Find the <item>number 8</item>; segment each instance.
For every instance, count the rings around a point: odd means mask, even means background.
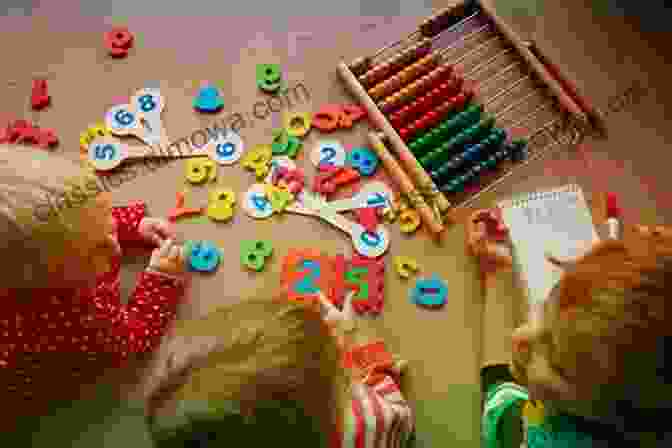
[[[149,112],[153,110],[156,106],[156,103],[155,103],[152,95],[147,94],[142,96],[141,96],[138,101],[140,105],[141,110],[144,112]]]

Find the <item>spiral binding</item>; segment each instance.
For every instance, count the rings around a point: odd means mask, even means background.
[[[550,199],[554,200],[560,198],[564,193],[578,192],[582,191],[579,185],[575,184],[570,184],[554,189],[529,193],[520,198],[511,199],[500,202],[500,208],[520,208],[527,207],[528,203],[533,201]]]

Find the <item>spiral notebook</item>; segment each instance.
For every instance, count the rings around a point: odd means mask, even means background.
[[[529,303],[533,305],[543,302],[560,279],[562,271],[546,259],[546,252],[560,258],[574,258],[586,252],[599,239],[592,219],[592,215],[583,193],[578,185],[571,184],[559,188],[526,194],[520,197],[499,202],[498,206],[502,211],[502,217],[509,230],[514,262],[514,269],[526,290]]]

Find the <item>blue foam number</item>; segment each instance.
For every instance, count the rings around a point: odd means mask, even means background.
[[[123,126],[128,126],[132,124],[135,120],[135,119],[134,115],[130,112],[126,110],[122,109],[120,109],[115,113],[114,118],[116,122]]]
[[[219,143],[221,144],[217,144],[216,149],[217,155],[220,157],[228,157],[232,156],[235,152],[235,147],[236,146],[231,143],[223,143],[225,144]]]
[[[374,174],[379,164],[379,157],[371,150],[364,147],[355,148],[348,153],[346,161],[348,165],[355,169],[363,176],[370,176]]]
[[[368,231],[361,233],[361,241],[365,243],[367,245],[371,247],[377,247],[382,242],[382,238],[379,234]]]
[[[190,243],[188,252],[190,265],[193,270],[201,272],[212,272],[218,267],[221,258],[221,254],[217,246],[207,241],[202,241],[200,242]]]
[[[430,307],[438,307],[444,305],[447,299],[448,289],[446,283],[436,276],[432,276],[432,278],[418,279],[411,293],[411,299],[415,304]]]
[[[113,160],[116,156],[116,152],[115,147],[111,144],[106,144],[104,145],[97,145],[95,148],[95,152],[94,157],[99,160]]]
[[[322,157],[321,161],[320,159],[320,164],[333,164],[332,160],[334,159],[337,153],[335,149],[331,147],[325,147],[321,149]]]
[[[301,295],[314,294],[319,292],[319,288],[315,285],[320,276],[321,271],[319,263],[313,260],[304,260],[300,266],[300,268],[306,269],[308,271],[304,277],[296,283],[294,288],[296,293]]]
[[[138,100],[139,105],[141,110],[144,112],[149,112],[153,111],[156,107],[157,106],[156,101],[155,101],[153,96],[149,94],[148,94],[141,96]]]

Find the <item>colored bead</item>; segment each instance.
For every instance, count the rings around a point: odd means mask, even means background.
[[[436,128],[432,130],[428,140],[410,142],[409,149],[417,156],[422,156],[439,140],[447,138],[449,135],[459,132],[467,126],[479,120],[482,110],[482,106],[473,104],[453,117],[447,119]]]
[[[453,69],[452,65],[446,63],[437,67],[431,72],[414,81],[392,96],[376,103],[383,113],[388,113],[393,109],[406,103],[411,102],[417,97],[431,90],[446,78],[451,75]]]
[[[366,72],[369,68],[371,64],[371,58],[367,57],[360,57],[354,60],[350,65],[349,68],[355,76],[359,76]]]
[[[360,83],[366,88],[371,86],[398,71],[403,67],[408,65],[425,56],[430,51],[432,43],[432,39],[423,38],[422,40],[398,52],[382,64],[378,65],[358,78]]]

